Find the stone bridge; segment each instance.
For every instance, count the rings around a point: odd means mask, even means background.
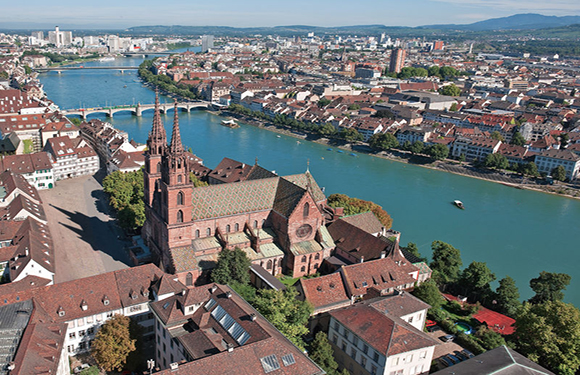
[[[79,116],[86,120],[88,115],[98,113],[104,113],[108,117],[112,117],[116,113],[126,111],[130,112],[134,115],[140,117],[143,111],[150,110],[154,110],[156,104],[139,104],[135,105],[129,105],[109,107],[85,108],[62,110],[61,113],[65,115],[74,115]],[[193,109],[200,108],[209,109],[213,108],[212,103],[204,101],[197,101],[193,102],[177,102],[177,108],[183,111],[189,112]],[[174,108],[174,103],[160,103],[160,113],[166,113]]]

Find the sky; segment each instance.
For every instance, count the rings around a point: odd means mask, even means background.
[[[451,23],[464,24],[521,13],[538,13],[546,15],[580,15],[580,0],[405,0],[292,0],[288,1],[270,0],[221,0],[217,1],[181,0],[101,0],[97,1],[71,0],[32,0],[20,1],[0,0],[0,28],[51,28],[56,25],[62,27],[109,29],[122,29],[134,26],[159,25],[262,27],[290,25],[341,26],[379,24],[390,26],[414,26]]]

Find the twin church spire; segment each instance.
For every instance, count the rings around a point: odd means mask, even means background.
[[[184,151],[181,139],[179,126],[177,100],[174,104],[174,118],[171,142],[168,148],[167,143],[167,138],[166,133],[160,114],[160,107],[158,90],[156,90],[155,97],[155,105],[152,129],[149,135],[149,138],[147,142],[150,155],[163,155],[166,151],[172,154],[180,154]]]

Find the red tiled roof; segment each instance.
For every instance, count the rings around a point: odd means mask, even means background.
[[[329,275],[308,279],[301,279],[299,282],[302,288],[306,300],[312,304],[315,310],[333,305],[340,305],[344,303],[350,303],[350,299],[348,296],[344,285],[340,273],[334,273]]]

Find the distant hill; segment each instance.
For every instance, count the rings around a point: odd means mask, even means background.
[[[490,19],[470,24],[465,24],[461,25],[455,24],[439,25],[421,26],[425,28],[448,30],[479,31],[506,30],[532,30],[566,26],[574,24],[580,24],[580,16],[546,16],[538,14],[530,13],[528,14],[518,14],[506,17]]]

